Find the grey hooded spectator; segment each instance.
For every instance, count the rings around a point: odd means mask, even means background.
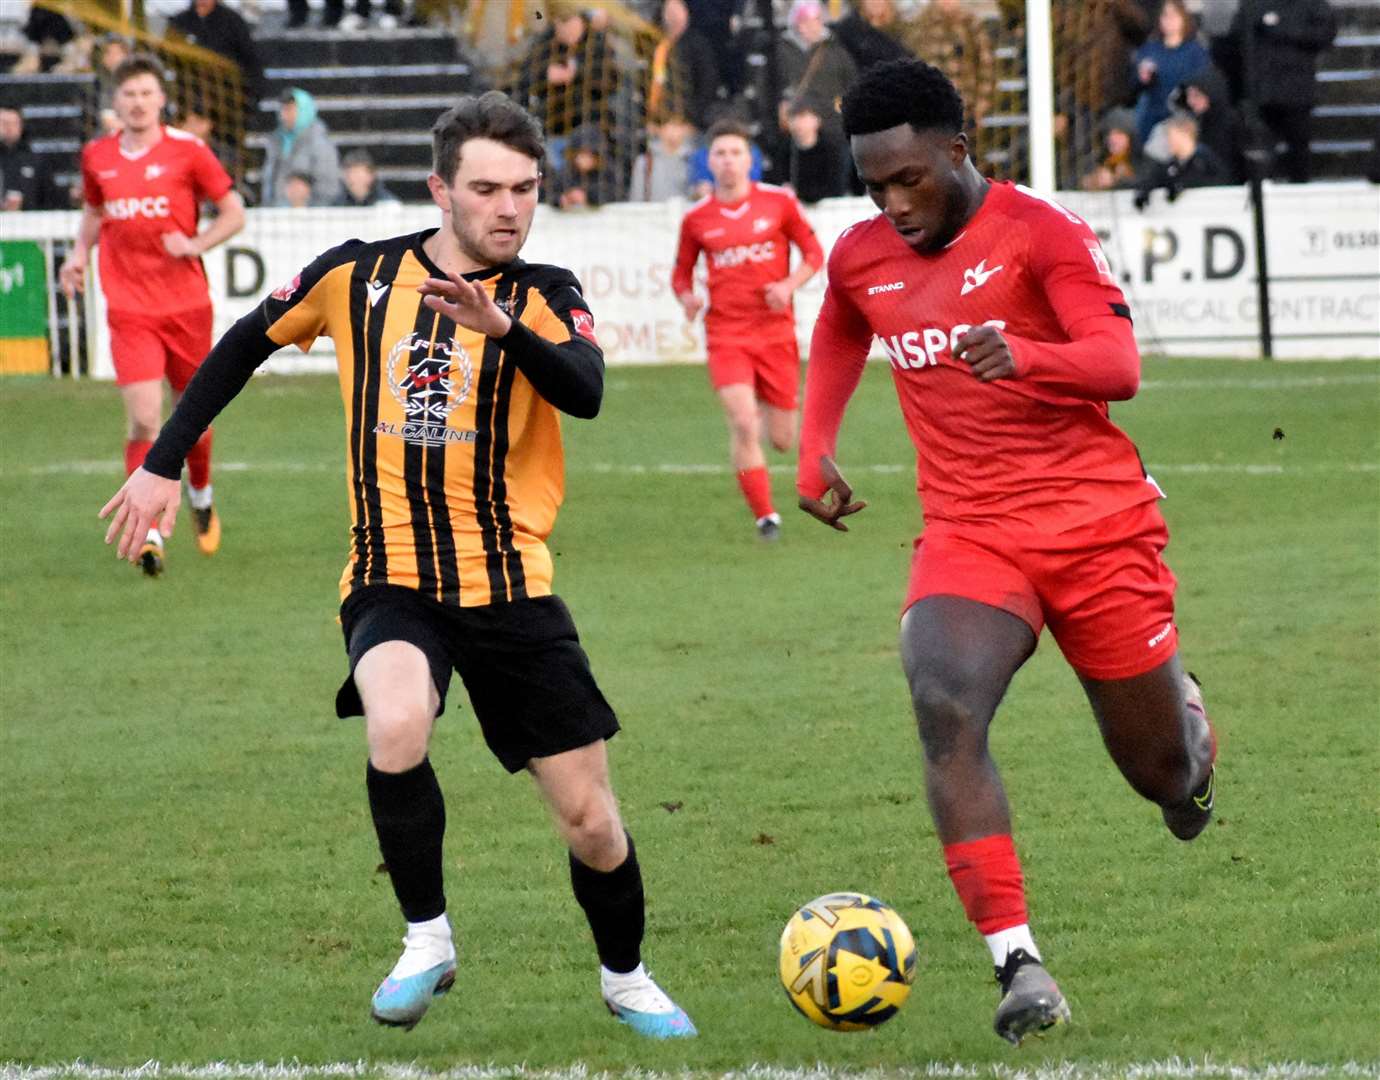
[[[315,101],[307,91],[294,88],[283,92],[280,98],[279,124],[268,140],[263,170],[262,206],[282,206],[288,204],[286,186],[289,175],[300,174],[311,177],[311,205],[332,205],[339,196],[341,184],[338,152],[324,123],[318,118]]]

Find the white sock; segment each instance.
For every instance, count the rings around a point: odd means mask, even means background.
[[[161,548],[163,545],[163,538],[157,527],[151,527],[147,532],[146,542],[156,544]]]
[[[188,499],[192,508],[200,510],[209,509],[212,505],[213,486],[209,483],[203,488],[198,488],[188,485]]]
[[[639,964],[633,971],[625,973],[616,973],[601,965],[600,970],[601,986],[607,990],[617,990],[644,981],[648,977],[643,964]]]
[[[391,978],[400,979],[408,977],[455,958],[455,952],[450,924],[444,913],[436,918],[422,922],[407,922],[407,933],[404,939],[405,949],[391,973]]]
[[[1040,960],[1041,956],[1034,942],[1028,924],[1023,924],[983,936],[992,954],[994,965],[999,968],[1003,967],[1009,954],[1016,949],[1023,949],[1035,959]]]

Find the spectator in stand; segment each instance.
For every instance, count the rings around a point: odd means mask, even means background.
[[[1245,129],[1243,120],[1231,101],[1225,77],[1214,65],[1210,64],[1183,82],[1174,96],[1176,110],[1190,112],[1198,123],[1198,142],[1212,151],[1224,168],[1225,176],[1224,183],[1237,184],[1246,180]]]
[[[632,170],[629,200],[636,202],[659,202],[674,198],[687,198],[692,196],[690,177],[690,162],[695,149],[694,138],[696,129],[682,116],[671,114],[651,130],[647,150],[638,156]]]
[[[71,24],[62,14],[33,4],[30,8],[21,33],[29,43],[10,73],[15,75],[51,72],[61,61],[66,47],[77,38]]]
[[[910,57],[911,53],[898,37],[903,27],[897,15],[894,0],[857,0],[855,9],[831,26],[835,38],[848,52],[858,70],[863,71],[877,63]]]
[[[263,66],[248,25],[238,13],[217,0],[193,0],[191,6],[169,19],[167,29],[169,34],[224,57],[236,65],[241,74],[246,127],[257,117],[259,101],[263,94],[264,81]]]
[[[1149,201],[1151,192],[1159,188],[1166,189],[1168,201],[1173,203],[1186,188],[1223,185],[1227,182],[1225,166],[1209,148],[1198,143],[1198,124],[1192,116],[1184,113],[1175,113],[1164,123],[1171,157],[1166,164],[1147,159],[1136,184],[1135,207],[1143,210]]]
[[[1084,190],[1109,190],[1134,187],[1140,165],[1134,112],[1126,107],[1108,111],[1102,122],[1103,156],[1098,166],[1082,177],[1079,186]]]
[[[535,38],[521,64],[513,97],[539,120],[546,134],[547,161],[563,163],[565,144],[571,133],[588,121],[598,121],[605,110],[605,101],[616,96],[619,84],[617,59],[604,33],[591,28],[577,0],[548,0],[547,9],[553,26]]]
[[[711,110],[720,92],[720,79],[713,45],[691,25],[689,11],[685,0],[664,0],[661,11],[661,20],[664,36],[653,51],[646,115],[655,122],[671,112],[684,116],[699,128],[707,127]]]
[[[842,125],[835,105],[856,77],[858,69],[846,48],[832,36],[830,28],[824,22],[825,10],[820,0],[794,0],[789,10],[788,27],[777,45],[778,72],[782,85],[778,115],[782,132],[787,129],[787,110],[794,99],[807,95],[827,104],[826,125],[842,135]]]
[[[918,16],[907,25],[902,38],[915,55],[941,70],[957,88],[967,107],[965,125],[970,131],[990,112],[995,92],[995,54],[990,34],[979,18],[965,8],[963,0],[931,0]]]
[[[369,23],[372,11],[372,0],[355,0],[352,12],[347,15],[344,10],[344,0],[326,0],[320,24],[324,29],[337,28],[343,31],[358,31]],[[385,0],[378,22],[379,29],[386,30],[396,29],[404,15],[402,0]],[[301,28],[307,24],[309,11],[307,0],[288,0],[289,19],[287,24],[289,29]]]
[[[1246,34],[1253,38],[1255,67],[1253,87],[1246,87],[1243,95],[1259,107],[1260,118],[1275,138],[1285,143],[1286,151],[1279,159],[1277,171],[1293,183],[1307,182],[1311,175],[1310,137],[1312,108],[1316,98],[1317,56],[1331,46],[1337,34],[1337,22],[1328,0],[1257,0],[1256,5],[1239,7],[1229,34],[1243,56]],[[1255,11],[1256,21],[1247,25],[1247,10]]]
[[[96,91],[99,114],[99,122],[102,134],[110,134],[118,131],[120,125],[113,108],[113,97],[115,88],[114,73],[132,53],[128,40],[114,33],[103,36],[97,44],[94,56],[95,62],[93,66],[96,78]]]
[[[343,189],[335,204],[340,206],[359,207],[383,204],[397,204],[401,200],[379,180],[373,159],[366,150],[356,149],[345,154],[342,160],[342,181]]]
[[[553,172],[546,184],[547,201],[563,210],[590,208],[620,200],[622,196],[621,186],[605,139],[597,124],[591,123],[582,126],[571,133],[565,144],[563,160],[552,163]]]
[[[283,206],[299,209],[313,205],[313,180],[310,174],[303,172],[292,172],[283,183]]]
[[[313,205],[332,205],[339,196],[340,186],[339,154],[325,125],[318,117],[315,99],[305,90],[293,87],[280,95],[279,124],[268,140],[264,159],[261,204],[265,206],[287,206],[286,183],[291,174],[298,173],[311,177]]]
[[[1136,103],[1137,135],[1143,145],[1149,140],[1152,129],[1170,114],[1170,96],[1174,89],[1209,63],[1209,53],[1196,38],[1193,20],[1183,0],[1165,0],[1159,11],[1156,33],[1136,51],[1134,58],[1134,78],[1140,88]]]
[[[800,202],[810,205],[824,198],[838,197],[848,193],[848,181],[851,162],[842,138],[831,137],[822,120],[823,105],[808,94],[793,101],[788,110],[788,130],[791,138],[790,185]]]
[[[31,150],[24,131],[22,115],[18,109],[7,105],[0,105],[0,211],[30,211],[66,208],[68,204],[56,185],[50,168],[44,158]]]

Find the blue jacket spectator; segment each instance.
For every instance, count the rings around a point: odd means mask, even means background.
[[[1195,39],[1193,22],[1182,0],[1166,0],[1160,8],[1157,33],[1137,50],[1134,57],[1134,78],[1140,89],[1136,104],[1137,134],[1142,143],[1148,142],[1153,127],[1170,114],[1170,97],[1174,90],[1209,63],[1209,55],[1205,47]]]

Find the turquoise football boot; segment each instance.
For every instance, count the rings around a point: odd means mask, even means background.
[[[652,1039],[686,1038],[696,1036],[698,1031],[685,1012],[669,998],[640,966],[636,972],[625,976],[614,976],[611,980],[606,973],[601,977],[601,989],[606,1006],[617,1019],[639,1034]]]

